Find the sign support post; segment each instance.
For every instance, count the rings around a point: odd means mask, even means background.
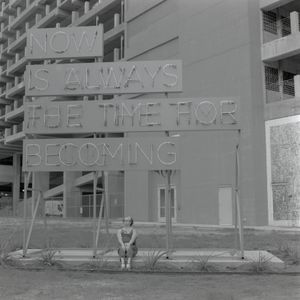
[[[26,255],[27,250],[26,247],[26,243],[27,225],[27,202],[28,190],[28,186],[32,172],[24,172],[24,204],[24,215],[23,240],[23,257],[27,256]]]
[[[241,259],[244,259],[244,239],[243,226],[243,222],[241,208],[239,193],[239,178],[240,174],[239,165],[239,154],[240,134],[240,130],[238,130],[238,143],[236,146],[235,156],[236,166],[236,175],[235,186],[235,201],[237,216],[237,220],[239,231],[239,242]]]
[[[109,206],[108,189],[108,176],[107,172],[103,171],[102,172],[102,180],[104,196],[105,206],[105,212],[104,210],[105,216],[105,221],[106,233],[109,234]]]
[[[96,209],[97,199],[96,200],[97,185],[98,173],[99,172],[95,171],[93,173],[93,255],[94,259],[96,257],[97,249],[96,241],[97,227]]]
[[[166,207],[166,220],[167,238],[166,243],[167,249],[167,253],[166,258],[169,259],[170,257],[172,246],[172,224],[171,205],[171,180],[172,170],[168,170],[166,171],[167,177],[167,188]]]

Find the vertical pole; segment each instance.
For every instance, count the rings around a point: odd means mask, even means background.
[[[105,219],[106,233],[109,234],[109,203],[108,186],[108,173],[104,171],[102,175],[105,176],[101,178],[103,178],[104,187],[103,185],[104,190],[105,208]]]
[[[171,257],[170,256],[170,251],[172,247],[172,225],[171,206],[171,170],[167,170],[167,188],[166,207],[166,221],[167,237],[166,241],[167,251],[167,258]]]
[[[24,200],[23,198],[24,204],[24,216],[23,233],[23,257],[27,256],[26,255],[26,249],[25,251],[26,244],[26,240],[27,222],[27,189],[29,178],[29,176],[30,172],[24,172]]]
[[[25,248],[25,256],[27,251],[29,244],[33,228],[34,222],[36,218],[38,207],[40,203],[42,193],[43,192],[39,191],[38,198],[34,208],[33,216],[31,222],[27,238]]]
[[[97,231],[96,236],[96,253],[94,253],[94,257],[96,257],[97,252],[98,248],[98,244],[99,240],[100,229],[102,217],[104,204],[104,194],[102,191],[102,196],[100,208],[98,219]]]
[[[95,170],[93,173],[93,257],[95,258],[97,250],[96,247],[96,234],[97,226],[96,209],[96,196],[97,180],[98,178],[97,173]]]
[[[239,242],[240,246],[241,258],[244,259],[244,239],[242,215],[240,202],[239,191],[239,178],[240,174],[239,165],[239,141],[236,147],[236,193],[235,191],[236,197],[236,207],[238,219],[239,235]],[[240,129],[238,132],[238,139],[240,142]]]
[[[50,248],[50,244],[48,232],[47,220],[46,211],[46,202],[42,194],[41,202],[42,200],[43,206],[43,217],[45,233],[46,241],[46,246],[48,250]]]
[[[237,250],[239,246],[238,245],[239,235],[238,226],[238,222],[237,205],[237,190],[235,185],[234,194],[234,220],[235,224],[234,231],[234,239],[235,245],[234,243],[235,249],[236,250]]]

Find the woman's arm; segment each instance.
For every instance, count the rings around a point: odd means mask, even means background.
[[[117,237],[118,241],[122,248],[126,247],[125,246],[122,239],[121,233],[121,229],[119,229],[117,233]]]
[[[137,237],[137,234],[135,229],[132,229],[132,236],[130,242],[129,240],[129,245],[132,245],[135,241]]]

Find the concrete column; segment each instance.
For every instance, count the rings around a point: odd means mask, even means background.
[[[13,134],[12,132],[13,135],[17,133],[17,125],[13,125]]]
[[[45,13],[47,16],[50,12],[50,6],[51,5],[47,4],[45,6]]]
[[[33,172],[33,185],[32,183],[33,189],[34,189],[32,195],[34,196],[34,200],[36,201],[32,201],[32,212],[33,214],[34,204],[36,203],[38,195],[38,191],[42,191],[42,193],[43,193],[48,190],[49,190],[49,173],[47,172]],[[43,202],[40,202],[40,205],[38,209],[37,216],[43,216]]]
[[[64,180],[64,193],[63,197],[64,203],[64,217],[80,217],[81,195],[80,189],[79,188],[74,186],[74,183],[77,178],[81,176],[81,172],[73,172],[69,171],[71,172],[64,172],[63,178]]]
[[[13,22],[14,18],[14,16],[10,15],[9,14],[8,23],[9,25]]]
[[[119,26],[120,22],[120,14],[116,13],[115,15],[114,13],[114,27],[115,27]]]
[[[73,23],[78,19],[79,15],[80,14],[76,11],[72,11],[72,23]]]
[[[21,165],[21,155],[19,154],[14,154],[13,157],[13,215],[16,216],[17,216],[18,206],[20,195],[20,183]]]
[[[280,96],[280,100],[283,100],[283,71],[282,64],[281,60],[278,64],[278,69],[279,79],[278,77],[279,81],[278,81],[279,83],[279,88]]]
[[[42,15],[39,13],[37,13],[35,17],[35,23],[37,23],[42,19]]]
[[[299,13],[296,11],[290,13],[291,29],[291,33],[294,34],[299,33]]]
[[[114,48],[114,61],[119,61],[120,57],[120,49],[118,48]]]
[[[300,97],[300,75],[298,75],[294,76],[295,94],[295,97]]]
[[[85,1],[84,4],[84,13],[87,13],[88,12],[90,8],[89,3],[90,5],[89,1]]]
[[[21,7],[19,5],[17,8],[17,18],[21,13]]]

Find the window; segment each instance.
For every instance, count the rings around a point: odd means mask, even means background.
[[[294,79],[295,74],[288,72],[283,71],[283,93],[287,95],[294,96],[295,96]]]
[[[274,34],[277,34],[276,14],[276,13],[268,11],[269,12],[264,11],[263,14],[263,30]]]
[[[265,85],[267,90],[275,91],[279,92],[279,73],[278,69],[267,66],[265,66]]]

